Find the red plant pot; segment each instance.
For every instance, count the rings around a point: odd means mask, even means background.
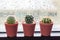
[[[51,31],[52,29],[53,23],[52,22],[48,24],[49,23],[44,23],[40,22],[40,24],[41,36],[50,36]]]
[[[28,36],[29,37],[34,36],[34,32],[36,23],[32,24],[24,24],[23,22],[22,26],[23,24],[24,36]]]
[[[5,23],[6,33],[7,33],[7,37],[16,37],[17,33],[18,23],[13,24],[9,24]]]

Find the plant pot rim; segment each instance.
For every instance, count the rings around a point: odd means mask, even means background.
[[[18,24],[18,21],[16,21],[15,24]],[[5,24],[7,24],[9,23],[5,22]],[[10,25],[15,25],[13,24],[9,24]]]
[[[53,22],[49,23],[44,23],[41,21],[40,20],[40,24],[46,24],[44,25],[53,24]]]
[[[23,24],[27,24],[24,20],[22,23]],[[30,24],[36,24],[36,22],[34,20],[33,23]]]

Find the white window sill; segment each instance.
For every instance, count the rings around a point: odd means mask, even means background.
[[[17,33],[17,37],[24,37],[24,34],[22,33]],[[60,36],[60,33],[51,33],[51,36]],[[34,37],[37,37],[41,36],[41,33],[34,33]],[[2,33],[1,35],[0,33],[0,37],[7,37],[7,34],[6,33]]]

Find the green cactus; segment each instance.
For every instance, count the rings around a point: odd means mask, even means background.
[[[31,15],[26,15],[25,20],[26,23],[29,24],[33,23],[33,18],[35,18]]]
[[[43,18],[42,21],[44,23],[51,23],[51,19],[49,18]]]
[[[9,16],[7,19],[7,23],[10,24],[15,24],[15,18],[13,16]]]

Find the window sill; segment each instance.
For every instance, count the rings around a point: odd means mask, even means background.
[[[52,31],[51,36],[60,36],[60,32],[53,32]],[[6,32],[0,32],[0,37],[7,37],[7,36]],[[24,37],[24,33],[22,32],[18,32],[17,35],[17,37]],[[34,34],[34,38],[35,37],[41,36],[41,33],[37,32],[35,32]]]

